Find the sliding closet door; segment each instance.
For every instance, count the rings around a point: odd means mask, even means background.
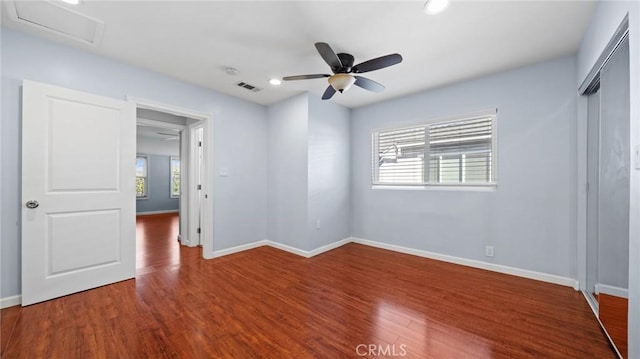
[[[598,282],[598,213],[599,181],[599,165],[600,149],[599,145],[600,127],[600,93],[596,92],[588,96],[588,127],[587,150],[587,180],[588,184],[587,201],[587,262],[586,291],[589,299],[596,307],[598,304],[594,295],[597,291],[595,286]]]
[[[630,140],[629,52],[628,41],[624,41],[601,71],[600,80],[600,166],[598,205],[598,236],[599,240],[598,255],[598,283],[610,289],[628,289],[629,227]]]
[[[600,72],[600,140],[598,212],[598,309],[598,315],[602,324],[610,336],[621,357],[627,357],[627,318],[628,312],[627,303],[629,259],[630,137],[630,94],[629,55],[628,40],[624,40]]]

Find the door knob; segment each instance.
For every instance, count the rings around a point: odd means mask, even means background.
[[[38,202],[34,200],[31,200],[26,202],[26,207],[32,209],[36,208],[40,205],[39,204]]]

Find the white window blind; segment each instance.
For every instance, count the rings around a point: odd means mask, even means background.
[[[418,183],[423,181],[424,163],[425,135],[425,130],[424,126],[381,132],[378,134],[378,181],[382,183]]]
[[[373,133],[373,185],[428,185],[433,184],[478,185],[495,184],[495,129],[496,115],[492,113],[401,128],[378,131]]]

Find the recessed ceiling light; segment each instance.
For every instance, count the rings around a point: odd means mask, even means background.
[[[433,15],[438,14],[442,12],[447,8],[449,4],[449,0],[427,0],[424,6],[424,11],[426,14]]]
[[[61,1],[68,4],[74,5],[78,5],[80,2],[80,0],[59,0]]]
[[[276,78],[272,78],[272,80],[271,78],[269,82],[271,85],[278,86],[276,85],[281,85],[282,81],[281,80]]]

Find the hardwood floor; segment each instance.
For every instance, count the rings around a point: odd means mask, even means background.
[[[582,295],[569,288],[387,251],[356,244],[350,244],[309,259],[268,247],[263,247],[211,260],[202,260],[200,248],[179,247],[175,239],[177,223],[171,216],[142,217],[138,223],[138,273],[137,278],[23,308],[15,307],[2,310],[2,358],[353,358],[374,356],[420,358],[611,358],[615,357]]]
[[[178,242],[177,238],[179,231],[179,218],[177,214],[173,213],[165,214],[138,216],[136,223],[136,263],[137,275],[141,275],[155,271],[178,266],[183,263],[192,262],[197,262],[203,257],[200,248],[195,248],[181,247]]]
[[[628,299],[601,293],[598,297],[599,316],[602,323],[611,337],[623,357],[626,358],[627,356],[628,341],[627,337],[628,317]]]

